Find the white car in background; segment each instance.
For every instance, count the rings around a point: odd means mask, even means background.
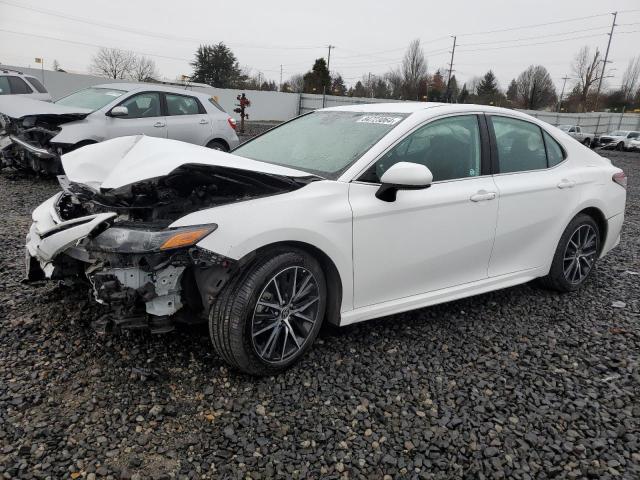
[[[632,150],[639,148],[640,138],[640,131],[631,131],[617,130],[608,134],[602,135],[599,139],[599,145],[605,149],[615,149],[619,151]]]
[[[0,98],[0,128],[4,124],[5,137],[0,139],[0,155],[5,166],[13,166],[45,173],[60,173],[60,155],[84,146],[123,136],[142,134],[149,137],[168,138],[227,152],[240,143],[236,133],[236,123],[212,97],[207,94],[159,85],[136,83],[115,83],[95,86],[78,91],[53,103],[49,103],[12,96]]]
[[[0,96],[13,95],[21,97],[50,102],[52,99],[50,94],[40,80],[30,75],[26,75],[21,72],[16,70],[6,69],[0,67]]]
[[[85,279],[95,298],[113,309],[103,320],[103,328],[149,328],[157,333],[173,329],[173,322],[187,316],[209,322],[210,336],[216,351],[233,367],[252,374],[270,374],[292,365],[311,346],[323,322],[346,325],[500,289],[541,278],[546,286],[565,292],[578,289],[592,274],[596,261],[618,244],[625,209],[626,179],[624,172],[554,127],[517,111],[476,105],[419,103],[353,105],[324,109],[294,119],[238,147],[232,154],[150,137],[121,137],[63,155],[62,191],[36,208],[26,243],[29,279]]]
[[[586,146],[591,147],[592,143],[596,136],[594,133],[590,132],[583,131],[582,127],[575,125],[561,125],[557,127],[566,133],[570,136]]]

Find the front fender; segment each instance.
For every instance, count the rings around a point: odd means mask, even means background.
[[[90,120],[86,119],[61,125],[61,131],[56,136],[51,139],[51,143],[67,144],[74,145],[83,141],[89,141],[100,142],[106,139],[103,134],[101,135],[95,124]]]
[[[325,181],[317,181],[295,191],[217,207],[192,213],[173,223],[172,227],[213,223],[218,225],[217,230],[199,242],[198,246],[237,260],[263,247],[283,242],[298,242],[312,245],[326,254],[335,265],[341,278],[343,294],[341,312],[350,311],[353,307],[352,234],[352,215],[348,200],[348,183]]]

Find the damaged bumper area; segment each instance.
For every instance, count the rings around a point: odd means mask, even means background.
[[[59,176],[62,191],[36,208],[32,214],[33,222],[26,238],[26,271],[28,280],[66,280],[86,282],[97,301],[110,307],[110,311],[97,325],[99,329],[147,327],[158,333],[172,330],[174,320],[205,319],[210,307],[228,280],[242,266],[240,262],[200,247],[198,243],[209,235],[214,235],[219,226],[214,223],[174,227],[172,223],[190,213],[222,205],[291,191],[302,187],[314,179],[228,167],[234,159],[231,155],[167,140],[123,137],[73,152],[61,159],[70,178]],[[164,147],[162,155],[170,157],[172,164],[162,156],[147,156],[145,165],[164,165],[167,173],[148,176],[140,171],[142,163],[125,161],[135,159],[140,143]],[[193,163],[176,160],[170,149],[176,147],[176,155],[185,149],[214,158]],[[110,171],[105,171],[106,160],[101,155],[111,153]],[[71,157],[73,164],[65,164]]]

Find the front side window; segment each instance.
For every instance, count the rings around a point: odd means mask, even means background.
[[[168,115],[195,115],[200,113],[198,102],[194,97],[166,93],[165,95],[167,106],[167,111]]]
[[[235,149],[233,154],[256,160],[288,167],[317,174],[326,178],[335,179],[404,119],[408,115],[401,113],[372,113],[345,111],[319,111],[300,117],[271,130]]]
[[[85,108],[94,111],[103,107],[112,102],[126,92],[122,90],[106,88],[99,88],[93,87],[75,92],[54,102],[60,105],[79,108]]]
[[[630,132],[628,136],[629,139],[635,139],[640,138],[640,132]]]
[[[541,130],[537,125],[521,120],[507,117],[491,116],[497,145],[499,173],[507,173],[536,170],[547,168],[547,158]]]
[[[9,76],[8,78],[12,94],[30,94],[34,92],[25,81],[19,77]]]
[[[33,77],[26,77],[33,87],[40,93],[48,93],[46,89],[39,80]]]
[[[7,76],[0,76],[0,95],[7,95],[11,93],[10,90],[8,78]]]
[[[117,118],[144,118],[161,116],[160,95],[158,92],[145,92],[133,96],[125,100],[119,105],[128,108],[128,115]]]
[[[481,165],[481,142],[478,121],[476,115],[466,115],[446,118],[434,121],[416,130],[402,140],[378,160],[361,176],[358,180],[374,183],[379,183],[382,176],[391,166],[399,162],[407,162],[425,165],[430,169],[434,181],[441,181],[479,176]]]

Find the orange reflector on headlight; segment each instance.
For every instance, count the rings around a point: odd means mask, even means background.
[[[161,245],[160,250],[170,249],[183,247],[192,245],[198,241],[207,234],[211,232],[211,228],[203,228],[200,229],[184,232],[177,233],[169,238]]]

